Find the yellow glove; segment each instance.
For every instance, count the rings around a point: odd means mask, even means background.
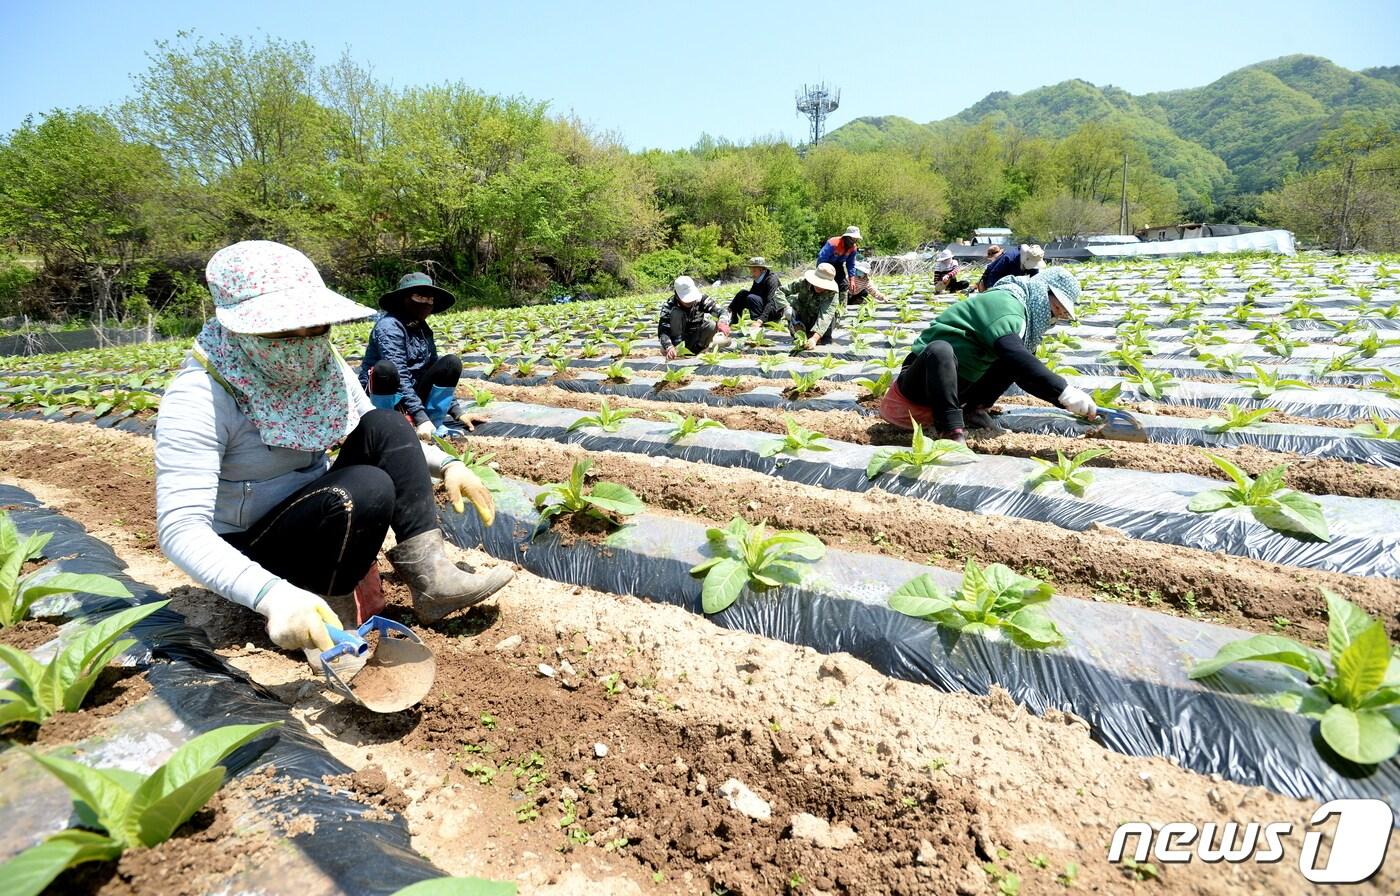
[[[285,649],[328,650],[334,645],[326,628],[327,624],[343,628],[336,614],[321,597],[299,588],[284,580],[279,580],[269,590],[255,610],[267,619],[267,632],[274,644]]]
[[[443,472],[444,487],[455,511],[463,514],[465,510],[464,499],[470,502],[476,510],[484,526],[490,526],[494,519],[494,501],[491,493],[478,477],[461,462],[450,462]]]

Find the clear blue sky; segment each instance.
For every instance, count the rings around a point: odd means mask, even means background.
[[[1202,85],[1248,63],[1292,53],[1320,54],[1349,69],[1400,64],[1400,5],[1390,0],[1339,2],[1276,0],[1269,2],[1048,2],[1034,5],[906,0],[841,4],[827,0],[792,2],[638,2],[552,3],[529,0],[391,0],[387,2],[286,0],[227,2],[77,2],[61,0],[0,0],[0,133],[9,133],[27,114],[77,106],[101,107],[122,100],[154,41],[191,28],[206,36],[269,34],[310,43],[325,62],[347,47],[384,80],[399,86],[459,80],[484,91],[547,99],[556,113],[572,112],[595,127],[617,133],[633,148],[690,146],[703,132],[740,141],[767,134],[801,137],[806,123],[793,112],[793,90],[806,81],[824,79],[843,88],[843,102],[831,125],[866,115],[897,114],[923,122],[954,114],[994,90],[1021,91],[1075,77],[1137,93]]]

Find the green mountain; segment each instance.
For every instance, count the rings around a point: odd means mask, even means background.
[[[1400,128],[1400,65],[1353,72],[1319,57],[1298,55],[1263,62],[1240,69],[1202,87],[1135,96],[1119,88],[1071,80],[1016,95],[996,91],[953,117],[923,125],[895,116],[856,119],[829,134],[828,140],[857,150],[889,145],[914,146],[953,128],[985,121],[1015,127],[1033,136],[1064,137],[1090,120],[1121,126],[1142,142],[1155,171],[1174,180],[1184,202],[1222,196],[1233,190],[1249,193],[1272,188],[1309,159],[1320,132],[1337,124],[1343,114],[1362,115]]]

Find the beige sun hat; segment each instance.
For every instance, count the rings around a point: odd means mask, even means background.
[[[863,240],[859,226],[852,225],[844,231],[843,236],[858,242]]]
[[[957,265],[953,251],[946,248],[937,254],[934,265],[935,272],[944,273],[954,269]]]
[[[836,274],[835,267],[828,263],[820,263],[816,269],[806,271],[803,276],[807,283],[816,288],[834,292],[839,288],[835,278]]]
[[[1044,266],[1044,250],[1040,245],[1032,244],[1022,244],[1020,248],[1020,265],[1023,270],[1041,270]]]
[[[259,335],[341,323],[373,317],[374,310],[344,297],[326,287],[314,263],[300,251],[273,241],[254,240],[240,242],[221,249],[212,256],[206,266],[206,277],[218,322],[232,333]]]

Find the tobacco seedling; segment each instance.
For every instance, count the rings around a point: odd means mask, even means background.
[[[793,382],[789,389],[793,395],[800,397],[814,390],[822,378],[822,370],[804,371],[790,371],[790,376]]]
[[[802,582],[803,571],[796,561],[817,561],[825,554],[824,545],[813,535],[792,531],[767,532],[765,525],[751,526],[740,517],[735,517],[726,527],[707,529],[707,542],[714,557],[690,569],[691,576],[704,578],[702,589],[702,609],[707,614],[720,612],[734,603],[746,585],[756,593]]]
[[[1115,383],[1108,387],[1091,390],[1091,396],[1097,408],[1112,409],[1119,409],[1121,405],[1120,399],[1122,388],[1122,383]]]
[[[1059,481],[1068,492],[1082,498],[1087,488],[1093,481],[1092,471],[1080,468],[1090,460],[1111,453],[1111,449],[1093,448],[1076,453],[1073,458],[1066,458],[1062,452],[1056,449],[1057,460],[1053,462],[1044,459],[1032,457],[1031,459],[1042,468],[1028,480],[1028,487],[1034,489],[1047,481]]]
[[[876,378],[861,378],[854,380],[854,385],[863,389],[870,398],[875,399],[883,398],[888,392],[894,380],[894,374],[890,371],[886,370]]]
[[[1212,489],[1199,493],[1190,500],[1188,509],[1194,512],[1207,513],[1235,507],[1247,507],[1258,523],[1285,534],[1310,536],[1325,542],[1331,540],[1320,503],[1311,497],[1283,486],[1287,465],[1279,465],[1264,472],[1256,479],[1249,476],[1234,463],[1216,454],[1205,454],[1233,480],[1234,485],[1223,489]]]
[[[498,493],[504,490],[505,485],[497,470],[490,465],[494,458],[494,453],[487,452],[477,453],[465,445],[459,448],[450,441],[440,437],[435,437],[435,441],[441,449],[451,457],[463,463],[490,491]]]
[[[83,828],[69,828],[24,851],[0,867],[0,877],[6,881],[6,892],[12,896],[36,896],[64,869],[88,862],[116,860],[126,849],[163,843],[216,793],[224,782],[225,768],[218,764],[233,752],[281,723],[224,726],[201,735],[182,745],[150,776],[115,768],[97,769],[59,757],[31,754],[35,761],[63,782],[73,796],[75,809]]]
[[[674,367],[668,367],[666,371],[662,376],[660,382],[665,385],[670,386],[676,386],[689,379],[690,373],[686,368]]]
[[[615,361],[603,369],[607,380],[622,383],[627,383],[630,379],[630,370],[620,361]]]
[[[1252,387],[1253,391],[1253,398],[1262,400],[1269,397],[1279,390],[1288,388],[1307,389],[1314,389],[1312,385],[1302,380],[1286,378],[1257,364],[1250,364],[1255,376],[1240,378],[1240,385]]]
[[[121,638],[134,624],[167,605],[170,601],[160,601],[123,610],[88,628],[61,648],[47,664],[37,661],[28,654],[7,645],[0,645],[0,661],[9,666],[15,681],[9,690],[0,690],[0,727],[15,722],[42,723],[59,712],[76,712],[109,662],[137,642]]]
[[[1168,371],[1150,370],[1139,364],[1133,364],[1134,372],[1125,375],[1124,379],[1137,385],[1140,392],[1151,399],[1162,399],[1165,390],[1175,382],[1174,378]]]
[[[539,364],[539,357],[531,357],[523,360],[518,364],[515,374],[518,378],[527,378],[532,377]]]
[[[1020,575],[1004,565],[995,563],[983,568],[969,558],[965,566],[963,580],[957,591],[951,592],[938,585],[928,574],[920,575],[895,591],[888,600],[890,608],[906,615],[924,619],[960,632],[978,634],[993,641],[1005,637],[1024,649],[1038,649],[1063,645],[1066,639],[1044,610],[1043,605],[1051,599],[1052,589],[1050,585],[1033,578]]]
[[[1276,635],[1257,635],[1224,645],[1212,659],[1196,664],[1189,673],[1192,679],[1204,678],[1237,661],[1272,662],[1302,671],[1310,687],[1306,692],[1277,695],[1271,703],[1321,722],[1321,737],[1339,756],[1366,765],[1387,761],[1400,750],[1400,728],[1395,720],[1400,704],[1400,657],[1393,651],[1384,624],[1344,598],[1324,590],[1329,616],[1327,644],[1333,670],[1330,675],[1324,662],[1310,649],[1289,638]]]
[[[541,523],[534,534],[535,538],[547,528],[554,517],[565,514],[582,513],[618,526],[621,518],[634,515],[643,509],[643,502],[625,486],[610,482],[598,482],[586,489],[585,476],[593,461],[584,459],[576,462],[567,481],[548,484],[536,495],[534,503],[541,515]]]
[[[1244,365],[1243,353],[1237,352],[1223,355],[1202,354],[1198,356],[1207,369],[1231,373],[1235,373]]]
[[[1367,389],[1381,392],[1392,398],[1400,399],[1400,374],[1386,369],[1376,371],[1381,375],[1382,379],[1366,386]]]
[[[742,383],[742,377],[738,375],[732,375],[720,378],[719,383],[720,386],[727,389],[737,389],[741,387]]]
[[[636,409],[623,407],[612,409],[607,400],[603,399],[600,403],[596,414],[580,417],[568,426],[566,431],[572,431],[585,427],[597,427],[606,432],[616,432],[624,420],[639,413]]]
[[[765,445],[759,452],[760,457],[771,457],[781,454],[796,454],[803,450],[822,451],[830,451],[830,447],[818,443],[824,437],[822,433],[804,428],[789,416],[785,418],[787,432],[783,438]]]
[[[1393,424],[1387,424],[1379,414],[1371,414],[1371,423],[1361,424],[1352,428],[1351,432],[1366,438],[1372,438],[1386,440],[1400,441],[1400,420]]]
[[[1209,417],[1203,426],[1203,430],[1208,433],[1217,434],[1228,432],[1237,429],[1244,429],[1273,413],[1273,409],[1245,409],[1233,403],[1226,403],[1223,407],[1224,417],[1215,416]]]
[[[704,430],[714,428],[724,428],[723,424],[718,421],[707,418],[699,418],[689,415],[684,415],[674,412],[661,412],[661,416],[674,426],[668,437],[670,442],[677,442]]]
[[[84,593],[107,597],[130,597],[130,591],[118,581],[104,575],[55,572],[47,565],[22,576],[20,572],[26,562],[40,558],[53,533],[33,533],[22,537],[7,513],[0,512],[0,628],[10,627],[25,618],[34,604],[43,598],[59,594]]]
[[[907,472],[918,477],[924,467],[941,463],[946,458],[973,460],[977,457],[965,444],[946,439],[935,439],[927,437],[918,423],[914,421],[910,448],[890,446],[877,449],[867,464],[866,473],[868,479],[872,479],[884,472],[898,468],[907,468]]]

